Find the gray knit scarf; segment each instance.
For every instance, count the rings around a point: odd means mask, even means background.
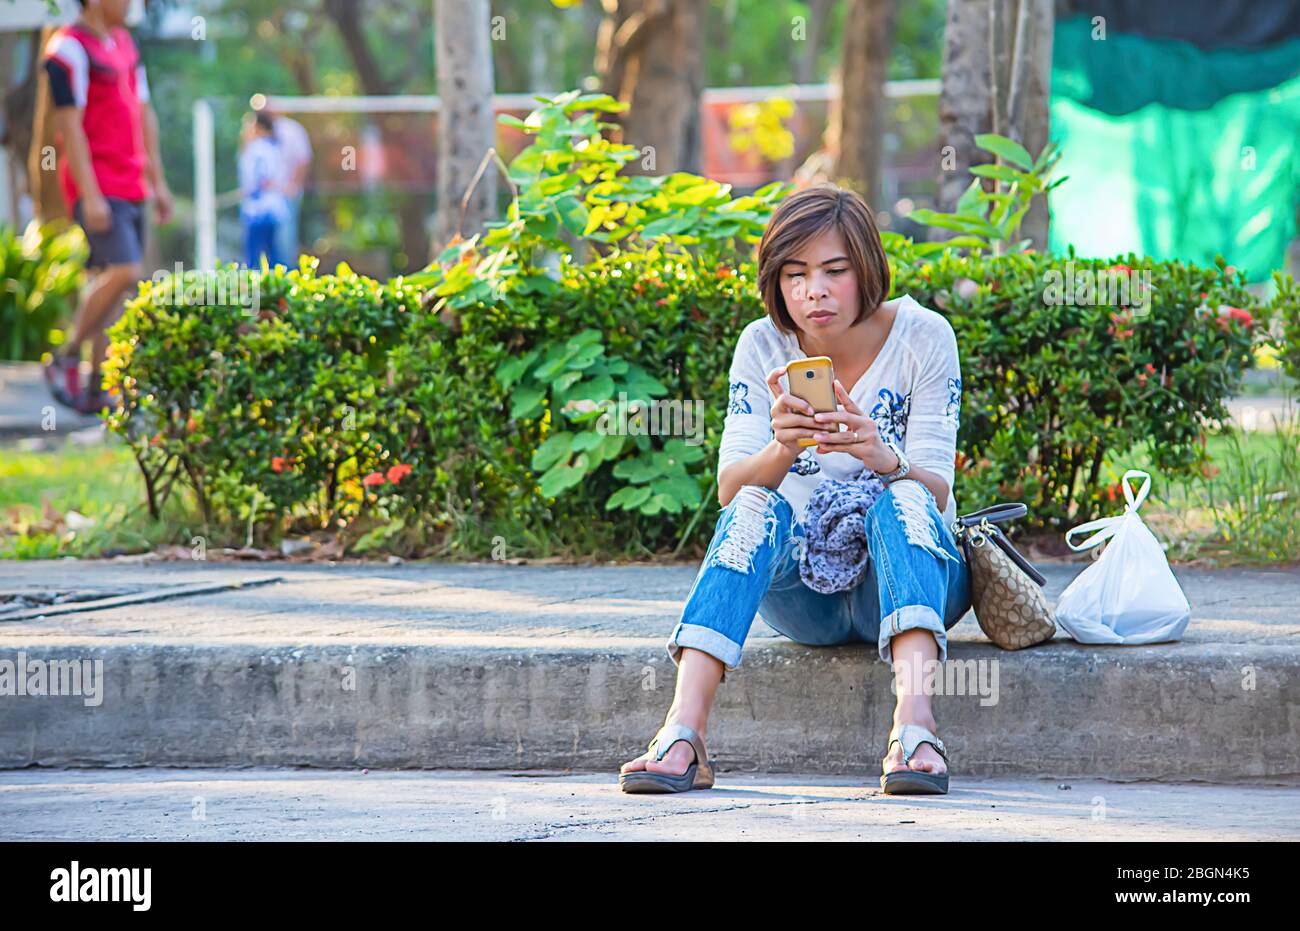
[[[865,469],[851,480],[824,479],[815,489],[809,500],[805,521],[805,539],[800,565],[801,579],[811,590],[826,594],[849,590],[857,586],[866,575],[869,557],[865,520],[868,511],[885,488],[875,472]]]

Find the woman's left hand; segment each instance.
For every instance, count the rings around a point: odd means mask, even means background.
[[[826,425],[828,432],[815,434],[813,438],[818,441],[816,453],[847,452],[860,459],[866,468],[881,473],[889,473],[899,466],[898,457],[884,444],[875,421],[863,413],[852,400],[840,381],[836,378],[834,385],[836,396],[844,410],[816,414],[814,420]],[[844,430],[839,430],[838,424],[845,424]]]

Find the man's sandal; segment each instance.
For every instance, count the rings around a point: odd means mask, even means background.
[[[695,759],[683,774],[675,775],[639,770],[620,773],[620,787],[624,793],[670,793],[711,788],[714,784],[714,768],[708,756],[704,743],[697,731],[683,724],[673,724],[662,727],[646,748],[655,752],[655,761],[662,761],[671,746],[685,739],[695,750]]]
[[[903,795],[908,794],[947,794],[949,789],[949,775],[947,770],[940,774],[903,769],[882,774],[880,781],[881,787],[885,794]],[[892,729],[886,752],[887,758],[895,742],[899,743],[903,751],[903,762],[905,767],[922,742],[933,746],[947,765],[948,759],[943,742],[923,726],[912,724],[902,724]]]

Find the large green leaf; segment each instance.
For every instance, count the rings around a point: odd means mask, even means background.
[[[972,166],[970,170],[973,175],[992,178],[1010,183],[1021,183],[1034,187],[1035,183],[1033,176],[1025,172],[1018,171],[1005,165],[990,164]]]
[[[642,456],[637,458],[622,460],[615,465],[613,471],[614,476],[628,481],[634,484],[641,484],[651,482],[660,475],[660,471]]]
[[[588,218],[588,210],[579,199],[572,194],[567,194],[558,198],[555,203],[556,208],[566,229],[575,236],[582,236],[586,229]]]
[[[602,373],[581,383],[572,389],[566,396],[566,400],[581,400],[604,401],[609,400],[614,392],[614,382],[610,376]]]
[[[609,510],[618,507],[628,510],[636,508],[651,497],[652,489],[648,486],[633,487],[629,486],[619,489],[606,502],[605,509]]]
[[[575,448],[575,439],[580,438],[581,434],[576,435],[568,432],[557,432],[549,436],[535,451],[532,458],[531,465],[534,470],[540,472],[546,471],[556,464],[569,458],[571,450]]]
[[[702,496],[698,483],[691,477],[682,475],[673,475],[655,482],[652,486],[657,493],[667,494],[685,506],[695,506],[700,503]]]
[[[542,476],[538,484],[544,497],[555,497],[578,484],[586,474],[584,469],[560,463],[553,467]]]
[[[516,389],[512,396],[511,418],[516,420],[530,418],[540,412],[546,392],[544,387],[536,385],[525,385]]]
[[[534,373],[534,378],[543,382],[547,382],[553,379],[566,368],[569,360],[576,354],[576,350],[571,350],[566,347],[556,346],[549,351],[546,358]]]
[[[963,234],[943,241],[919,243],[915,245],[915,252],[922,257],[941,253],[948,249],[962,248],[981,249],[986,250],[990,247],[988,241],[978,236]]]
[[[580,369],[566,371],[555,378],[552,384],[555,391],[559,393],[563,393],[584,376]]]
[[[699,444],[689,444],[684,439],[672,438],[665,443],[664,451],[676,461],[685,464],[700,462],[705,456],[703,446]]]
[[[507,390],[519,379],[536,358],[538,354],[538,350],[532,350],[525,355],[507,360],[498,367],[495,374],[499,383]]]
[[[575,452],[580,452],[589,451],[601,445],[607,436],[593,430],[589,430],[580,433],[574,434],[570,448]]]
[[[677,235],[686,231],[689,227],[689,220],[679,216],[671,216],[658,219],[648,224],[641,230],[640,234],[643,239],[651,239],[663,236]]]
[[[964,233],[973,233],[997,239],[1001,237],[1000,231],[985,220],[979,218],[940,213],[926,209],[920,209],[912,212],[909,216],[914,222]]]
[[[1022,145],[1009,138],[999,135],[991,133],[987,134],[977,134],[974,138],[976,145],[1007,161],[1027,170],[1032,169],[1034,162],[1029,153]]]

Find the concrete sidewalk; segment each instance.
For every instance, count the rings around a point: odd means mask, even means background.
[[[101,426],[102,422],[97,415],[84,415],[58,404],[52,398],[39,363],[17,362],[0,363],[0,440],[26,437],[44,441],[71,433]]]
[[[1083,841],[1293,841],[1300,838],[1300,789],[1016,780],[954,780],[950,795],[929,798],[888,796],[861,781],[804,774],[740,774],[723,778],[714,789],[669,796],[625,796],[611,774],[568,774],[549,772],[439,772],[255,770],[238,771],[131,769],[0,772],[0,819],[6,840],[111,841],[272,840],[589,841],[595,840],[848,841],[1078,840]]]
[[[0,564],[0,593],[103,589],[156,595],[171,586],[284,578],[274,584],[25,620],[0,621],[0,660],[103,660],[102,702],[76,696],[0,696],[0,767],[302,765],[345,768],[569,769],[608,773],[646,747],[671,700],[675,671],[663,648],[698,566],[569,567],[486,564],[345,565],[62,561]],[[949,745],[954,779],[973,777],[1236,782],[1300,785],[1300,572],[1293,570],[1178,571],[1195,613],[1184,642],[1144,647],[1092,647],[1061,640],[1026,651],[1003,652],[985,641],[970,614],[950,634],[950,660],[976,660],[983,678],[965,692],[937,697],[938,732]],[[872,645],[809,649],[777,635],[758,620],[740,668],[722,685],[707,741],[721,773],[800,772],[846,775],[871,783],[878,773],[893,703],[888,672]],[[1053,600],[1084,564],[1044,564]]]

